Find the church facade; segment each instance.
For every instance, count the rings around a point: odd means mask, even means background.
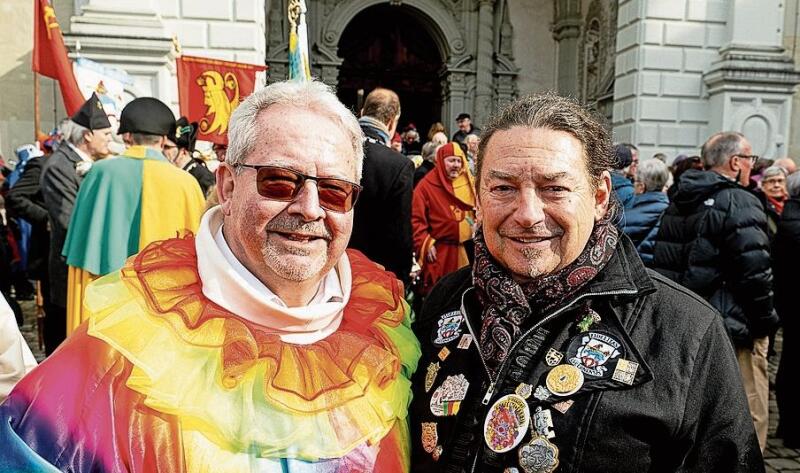
[[[778,0],[306,0],[312,74],[336,88],[342,100],[356,111],[365,93],[381,84],[399,92],[403,108],[402,124],[414,122],[424,133],[428,124],[441,120],[452,133],[458,113],[469,112],[480,127],[495,110],[522,94],[553,90],[588,103],[609,119],[616,141],[637,144],[644,158],[655,152],[697,154],[699,145],[715,130],[739,130],[749,137],[757,154],[771,158],[800,155],[800,132],[795,132],[800,107],[793,107],[800,76],[796,69],[797,3]],[[269,65],[264,83],[285,79],[288,65],[288,0],[54,0],[54,4],[72,54],[124,69],[134,78],[130,96],[155,95],[176,106],[174,59],[180,53]],[[1,138],[4,152],[8,138]]]

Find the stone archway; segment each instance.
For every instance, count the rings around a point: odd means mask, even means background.
[[[343,60],[339,50],[342,35],[360,12],[379,5],[402,9],[412,14],[431,37],[443,65],[436,75],[440,83],[441,120],[451,128],[457,115],[462,112],[472,113],[479,124],[494,109],[501,107],[517,95],[516,78],[518,71],[514,64],[512,28],[509,17],[508,0],[461,0],[457,1],[427,0],[318,0],[308,3],[309,35],[312,75],[336,88]],[[288,21],[285,14],[285,0],[267,2],[266,11],[268,82],[286,79],[288,70]],[[477,32],[467,37],[467,31]]]
[[[453,83],[457,84],[467,82],[466,76],[471,72],[458,68],[459,64],[467,57],[465,40],[451,13],[437,2],[426,0],[405,0],[386,6],[386,0],[346,0],[337,4],[320,28],[320,41],[315,49],[319,54],[318,61],[311,61],[319,65],[319,74],[327,84],[338,85],[343,59],[343,51],[339,49],[344,35],[350,25],[362,14],[372,8],[396,8],[405,16],[413,17],[424,31],[431,38],[440,59],[441,68],[436,73],[441,85],[437,88],[439,95],[436,101],[439,106],[439,112],[435,118],[451,124],[458,112],[464,110],[464,102],[463,95],[469,91],[449,87]],[[417,124],[424,134],[423,125]],[[422,120],[423,124],[428,121]]]
[[[418,13],[405,6],[394,6],[383,4],[369,7],[361,11],[347,26],[341,36],[337,51],[343,62],[339,67],[337,94],[344,104],[356,111],[360,108],[361,93],[365,94],[378,87],[386,87],[396,92],[400,98],[402,108],[400,130],[412,122],[423,135],[432,123],[442,120],[442,85],[439,76],[444,67],[444,59],[428,26],[422,23]]]

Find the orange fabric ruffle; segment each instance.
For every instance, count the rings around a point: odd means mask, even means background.
[[[222,385],[229,389],[235,387],[244,374],[256,364],[265,363],[264,395],[275,402],[297,412],[311,413],[333,408],[362,396],[371,383],[381,389],[398,376],[400,365],[400,351],[381,327],[397,327],[405,316],[402,284],[357,251],[348,250],[353,275],[352,292],[339,330],[321,341],[308,345],[295,345],[283,342],[266,328],[237,317],[206,298],[202,292],[202,283],[196,269],[196,252],[193,237],[185,237],[153,243],[128,262],[122,271],[123,279],[129,287],[142,295],[154,315],[164,317],[187,343],[193,343],[192,330],[213,319],[224,319],[224,339],[222,343]]]

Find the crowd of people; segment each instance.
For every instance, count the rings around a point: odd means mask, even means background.
[[[800,414],[790,394],[793,337],[791,275],[800,259],[800,175],[791,159],[770,160],[754,155],[746,136],[736,132],[714,133],[694,156],[641,158],[632,144],[613,145],[606,123],[578,102],[548,92],[515,100],[479,128],[462,112],[451,138],[442,122],[433,124],[424,137],[413,125],[398,131],[402,110],[398,94],[382,87],[369,92],[356,118],[322,82],[273,83],[246,98],[230,117],[227,145],[218,147],[213,174],[195,146],[197,127],[154,98],[137,98],[124,107],[116,130],[94,96],[45,143],[19,147],[17,168],[6,177],[4,227],[0,229],[3,314],[20,313],[15,300],[41,293],[46,360],[38,367],[7,316],[0,341],[0,396],[0,471],[161,471],[392,472],[401,471],[764,472],[769,387],[766,373],[772,338],[782,322],[784,345],[776,388],[780,419],[778,434],[788,447],[800,447],[795,421]],[[108,144],[117,136],[125,146],[113,153]]]

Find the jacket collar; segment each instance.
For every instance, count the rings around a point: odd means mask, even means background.
[[[602,293],[611,292],[623,292],[632,296],[640,296],[655,291],[655,286],[630,239],[624,233],[620,233],[617,248],[606,266],[586,287],[582,292]]]
[[[68,160],[74,163],[77,163],[83,160],[81,157],[66,140],[62,141],[57,150],[63,153]]]

